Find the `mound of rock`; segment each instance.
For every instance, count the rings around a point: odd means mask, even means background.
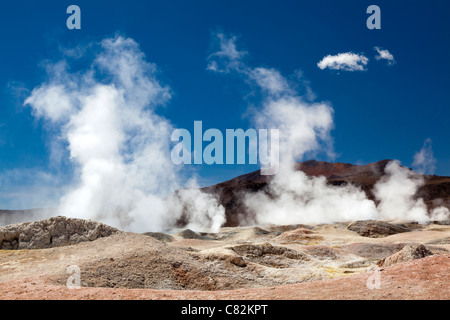
[[[246,267],[247,265],[245,261],[242,257],[236,256],[235,257],[231,257],[229,261],[233,264],[239,267]]]
[[[299,228],[308,229],[308,230],[312,230],[315,228],[313,227],[308,225],[300,224],[295,224],[293,225],[272,225],[268,226],[268,231],[269,229],[272,233],[273,232],[281,233],[295,230]]]
[[[254,227],[252,231],[253,231],[253,233],[257,236],[262,236],[270,234],[271,232],[268,231],[259,227]]]
[[[407,245],[400,251],[378,262],[379,267],[388,267],[400,263],[423,258],[434,254],[421,244],[419,245]]]
[[[103,224],[94,221],[61,217],[55,217],[44,220],[11,225],[0,228],[0,250],[13,250],[42,249],[70,245],[82,242],[92,241],[102,237],[106,237],[118,232],[119,230]]]
[[[365,221],[357,221],[352,223],[347,226],[347,229],[355,232],[364,237],[377,238],[385,237],[387,236],[410,231],[411,230],[403,226],[393,224],[382,221],[367,220]]]
[[[147,232],[142,234],[156,239],[163,242],[173,242],[174,240],[175,239],[171,236],[167,234],[159,232]]]
[[[314,234],[311,230],[301,227],[298,228],[292,231],[283,232],[283,233],[276,237],[276,239],[282,243],[295,243],[308,244],[308,243],[321,241],[324,239],[322,236]]]
[[[189,229],[186,229],[179,233],[179,237],[180,236],[184,239],[189,239],[206,240],[211,240],[211,238],[197,233]]]
[[[286,277],[264,277],[266,271],[252,265],[247,266],[247,262],[241,257],[231,256],[229,250],[211,250],[211,257],[207,258],[201,251],[191,252],[177,246],[167,245],[151,237],[140,234],[120,232],[109,237],[92,242],[82,244],[74,248],[63,248],[64,252],[70,252],[71,262],[64,260],[57,260],[60,267],[55,279],[58,284],[66,286],[68,275],[66,271],[67,263],[76,263],[81,269],[81,287],[90,287],[169,290],[225,290],[247,288],[265,287],[284,284],[289,280],[293,282],[299,282],[296,278],[286,280]],[[37,263],[25,255],[17,255],[30,266]],[[0,263],[14,259],[14,255],[0,255]],[[45,256],[46,252],[36,252],[40,256]],[[3,275],[1,271],[0,276],[0,283]]]
[[[419,230],[423,230],[426,226],[417,222],[413,221],[414,222],[409,222],[399,223],[395,224],[398,226],[407,228],[410,231]]]
[[[333,260],[337,259],[340,254],[339,254],[338,250],[335,249],[327,246],[319,245],[315,245],[311,246],[306,246],[305,250],[308,254],[309,255],[320,260]]]
[[[309,257],[304,253],[291,249],[284,247],[277,246],[273,246],[269,243],[265,243],[260,245],[246,244],[236,246],[229,248],[239,255],[245,257],[246,260],[263,265],[278,268],[290,267],[293,263],[293,261],[310,261]]]

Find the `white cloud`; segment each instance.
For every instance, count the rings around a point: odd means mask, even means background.
[[[227,73],[233,70],[238,70],[241,64],[241,59],[248,53],[245,51],[241,51],[237,50],[236,46],[236,42],[237,38],[234,36],[228,37],[222,33],[216,33],[215,36],[215,41],[217,41],[219,46],[219,50],[211,54],[208,58],[209,62],[207,66],[207,70],[218,72]]]
[[[387,60],[388,64],[390,65],[395,64],[396,60],[395,62],[394,56],[386,49],[383,49],[379,47],[374,47],[374,48],[378,53],[379,54],[375,57],[377,61],[378,60]]]
[[[322,70],[326,69],[326,68],[334,70],[353,71],[362,71],[366,70],[365,67],[368,63],[369,59],[361,54],[357,54],[349,52],[345,53],[341,53],[336,55],[328,55],[321,60],[317,65]]]

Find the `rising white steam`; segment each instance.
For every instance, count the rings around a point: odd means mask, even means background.
[[[33,108],[35,116],[45,119],[47,124],[59,128],[61,136],[67,142],[71,160],[77,169],[78,180],[75,186],[61,199],[59,213],[66,216],[98,220],[113,226],[137,232],[162,230],[171,227],[170,223],[182,214],[173,209],[169,211],[167,202],[164,198],[180,187],[180,178],[176,168],[170,160],[170,136],[173,129],[169,121],[156,113],[157,107],[165,104],[171,97],[170,89],[158,81],[156,66],[147,62],[137,43],[131,39],[118,36],[104,40],[98,45],[99,49],[87,71],[70,72],[66,62],[53,63],[47,67],[49,80],[33,90],[25,103]],[[192,208],[197,227],[214,227],[224,219],[224,211],[211,195],[205,195],[195,188],[186,198],[197,196],[198,205]],[[205,213],[209,219],[199,219]]]
[[[441,206],[440,207],[434,208],[431,212],[430,216],[430,220],[436,221],[440,221],[449,220],[450,218],[450,211],[447,207]]]
[[[380,200],[378,207],[378,218],[382,220],[395,219],[403,219],[407,218],[414,221],[424,222],[428,221],[427,208],[422,198],[414,199],[418,190],[425,182],[422,176],[418,175],[413,171],[400,165],[397,161],[392,161],[385,167],[385,175],[377,183],[374,188],[375,197]]]
[[[418,172],[422,174],[433,174],[436,168],[436,159],[434,158],[432,146],[432,140],[429,138],[427,138],[424,143],[420,151],[417,152],[414,156],[412,167]]]
[[[178,214],[172,217],[186,222],[186,227],[195,230],[200,230],[205,229],[205,225],[209,227],[212,232],[218,232],[220,228],[225,222],[225,208],[222,206],[218,206],[217,199],[211,195],[200,191],[198,186],[195,180],[189,180],[185,189],[178,190],[169,197],[168,206],[168,210],[171,212],[177,212]],[[170,225],[176,225],[176,221],[170,221]]]
[[[225,210],[212,195],[200,192],[194,181],[182,189],[181,177],[170,158],[170,139],[173,129],[169,121],[157,114],[157,108],[170,101],[171,90],[158,80],[156,66],[147,62],[137,43],[130,38],[116,37],[88,46],[97,50],[91,64],[82,71],[72,71],[67,60],[47,65],[48,80],[34,89],[25,102],[33,109],[34,115],[59,134],[54,139],[66,141],[69,155],[75,169],[75,183],[64,187],[69,190],[61,199],[58,214],[96,220],[130,231],[160,231],[174,226],[182,220],[192,229],[211,228],[214,232],[225,222]],[[291,224],[296,223],[323,223],[367,219],[401,219],[428,221],[427,210],[423,200],[414,197],[423,180],[394,161],[386,167],[386,176],[375,186],[374,191],[379,205],[368,199],[363,191],[351,185],[336,187],[328,185],[323,177],[309,177],[294,168],[294,164],[308,155],[324,152],[333,157],[333,141],[330,133],[334,126],[332,106],[326,102],[311,102],[311,91],[304,97],[297,93],[296,87],[276,69],[263,67],[251,68],[242,61],[248,52],[238,50],[235,37],[217,34],[218,51],[208,57],[208,70],[220,73],[234,72],[242,75],[246,82],[260,89],[263,98],[259,108],[252,113],[252,120],[257,129],[280,129],[280,168],[265,192],[253,193],[244,196],[246,207],[255,213],[255,223]],[[440,207],[431,212],[432,219],[448,219],[450,215],[448,208]],[[354,70],[363,70],[367,60],[359,59],[355,65],[343,59]],[[415,163],[424,164],[425,150],[416,156]],[[83,58],[90,50],[83,50]]]
[[[289,167],[283,167],[270,183],[267,192],[259,192],[255,194],[248,194],[245,199],[246,205],[256,216],[256,222],[266,224],[327,223],[343,221],[376,219],[377,213],[374,202],[368,200],[364,192],[350,185],[337,187],[327,185],[326,177],[309,177],[301,171],[295,171]]]
[[[418,175],[408,169],[400,166],[398,162],[391,162],[386,168],[386,174],[376,185],[374,189],[379,205],[367,198],[366,193],[354,186],[350,185],[336,187],[329,185],[324,177],[309,177],[304,173],[295,169],[295,163],[303,159],[305,155],[325,150],[330,157],[334,156],[330,132],[333,128],[333,109],[328,102],[312,102],[298,95],[287,79],[276,70],[271,68],[251,68],[242,61],[245,51],[238,51],[236,44],[236,37],[227,37],[221,33],[217,35],[219,50],[208,57],[208,70],[222,73],[235,72],[242,75],[246,81],[259,87],[264,96],[260,108],[253,113],[253,120],[257,127],[280,129],[280,168],[278,173],[270,182],[266,190],[244,195],[244,201],[247,208],[254,216],[254,223],[292,224],[297,223],[329,223],[343,221],[374,219],[390,219],[413,220],[424,222],[428,220],[427,209],[422,199],[415,199],[415,195],[424,182]],[[363,70],[368,61],[365,57],[352,54],[345,54],[332,57],[325,57],[319,66],[353,71]],[[434,216],[445,217],[444,209],[439,209]]]
[[[251,68],[242,62],[242,58],[247,52],[237,50],[235,42],[237,38],[232,36],[228,37],[222,33],[216,34],[219,50],[208,57],[208,70],[221,73],[236,72],[244,76],[246,80],[251,82],[260,88],[264,96],[262,107],[258,110],[253,110],[252,116],[254,124],[258,128],[266,129],[275,128],[280,130],[280,151],[281,161],[291,164],[306,153],[320,149],[325,150],[332,156],[332,139],[330,133],[333,127],[333,109],[327,102],[315,103],[308,103],[292,88],[288,80],[276,69],[259,67]],[[212,64],[218,68],[211,68]]]
[[[436,160],[433,153],[432,144],[432,140],[428,137],[424,142],[424,143],[420,151],[415,153],[412,166],[418,173],[431,175],[435,173],[436,167]],[[439,200],[434,204],[438,206],[431,211],[430,216],[430,220],[445,220],[450,219],[450,211],[446,206],[440,206]]]

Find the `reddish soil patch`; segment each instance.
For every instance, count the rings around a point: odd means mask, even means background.
[[[446,300],[450,299],[450,255],[437,255],[396,265],[382,270],[380,274],[380,289],[369,289],[366,285],[367,281],[371,274],[360,274],[336,279],[265,288],[222,291],[194,291],[172,290],[130,289],[84,288],[76,290],[53,284],[48,278],[27,278],[0,284],[0,299],[21,299],[42,300],[48,299],[69,300],[86,299],[90,300],[119,299],[196,299],[204,300],[213,299],[243,299],[247,300],[256,299],[346,299],[439,299]]]

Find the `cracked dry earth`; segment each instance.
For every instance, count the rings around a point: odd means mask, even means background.
[[[187,230],[171,235],[158,233],[138,234],[113,230],[105,234],[98,233],[98,238],[75,243],[69,242],[53,247],[53,242],[45,244],[45,249],[29,249],[30,241],[26,244],[27,250],[21,250],[21,238],[17,239],[16,250],[0,250],[0,299],[450,299],[450,226],[444,223],[423,225],[404,222],[383,223],[362,221],[354,223],[339,223],[328,225],[262,226],[258,227],[224,228],[217,234],[200,234]],[[76,264],[81,270],[81,289],[68,289],[66,285],[69,275],[66,268]],[[379,276],[379,287],[370,289],[372,282],[375,274]],[[74,239],[83,239],[83,227],[78,227],[80,234]]]

